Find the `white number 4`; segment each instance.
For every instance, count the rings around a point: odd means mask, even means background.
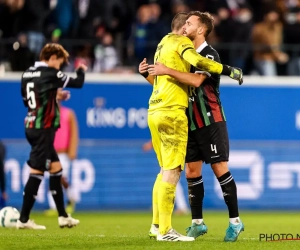
[[[216,154],[217,152],[217,150],[216,145],[211,144],[211,150],[215,152]]]
[[[28,84],[27,82],[26,89],[27,95],[28,105],[31,109],[35,109],[36,107],[35,92],[33,91],[34,85],[34,83],[33,82],[29,82]]]

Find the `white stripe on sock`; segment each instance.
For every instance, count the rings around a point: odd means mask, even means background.
[[[200,180],[192,183],[187,184],[189,185],[187,186],[193,186],[203,183],[203,179]]]
[[[228,178],[221,182],[220,181],[220,185],[224,185],[228,183],[233,179],[232,175],[231,174]]]

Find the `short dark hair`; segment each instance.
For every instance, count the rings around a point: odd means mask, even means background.
[[[58,59],[59,58],[63,58],[64,60],[63,64],[64,63],[68,63],[69,53],[64,49],[62,45],[55,43],[47,43],[43,48],[40,54],[40,60],[43,61],[43,60],[47,61],[49,60],[51,56],[56,55]]]
[[[206,12],[194,11],[192,11],[188,13],[187,19],[192,16],[197,16],[199,18],[199,22],[205,25],[206,27],[206,31],[204,35],[205,37],[206,38],[210,33],[213,29],[214,27],[214,20],[213,16],[210,13]]]
[[[176,14],[173,19],[171,25],[171,30],[173,31],[177,31],[181,29],[185,23],[187,19],[188,13],[184,12],[180,12]]]

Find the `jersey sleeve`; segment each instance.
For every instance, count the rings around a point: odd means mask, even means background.
[[[82,69],[78,69],[76,72],[77,76],[76,78],[73,78],[67,75],[60,71],[57,71],[54,77],[54,81],[55,88],[67,88],[65,87],[74,88],[80,88],[82,87],[84,83],[85,75],[84,71]]]
[[[211,49],[210,45],[206,51],[206,47],[203,51],[205,53],[202,53],[203,56],[213,61],[221,63],[220,57],[217,51],[212,48]],[[209,78],[212,84],[217,85],[220,83],[220,74],[211,74],[210,78]]]
[[[221,63],[219,55],[216,50],[212,49],[211,49],[206,53],[205,57],[219,63]]]
[[[184,53],[188,50],[194,50],[194,46],[192,42],[189,38],[182,36],[180,39],[180,41],[178,45],[177,50],[178,54],[182,57]]]
[[[213,74],[221,74],[221,73],[223,69],[223,65],[219,63],[208,58],[202,56],[197,53],[195,49],[186,49],[188,50],[183,50],[181,56],[188,62],[192,65],[199,69],[207,71]]]
[[[70,79],[70,77],[62,72],[60,71],[54,71],[52,78],[53,76],[53,83],[55,88],[65,88],[67,85]]]
[[[212,49],[210,49],[205,55],[205,57],[211,60],[219,63],[221,62],[220,59],[219,55],[216,50]],[[210,79],[216,84],[218,84],[220,80],[220,74],[212,74]]]

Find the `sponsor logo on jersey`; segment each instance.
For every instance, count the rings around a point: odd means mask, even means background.
[[[35,121],[36,117],[37,116],[26,116],[25,118],[25,122],[31,122]]]
[[[157,99],[153,100],[150,100],[150,104],[156,104],[162,102],[162,99]]]

